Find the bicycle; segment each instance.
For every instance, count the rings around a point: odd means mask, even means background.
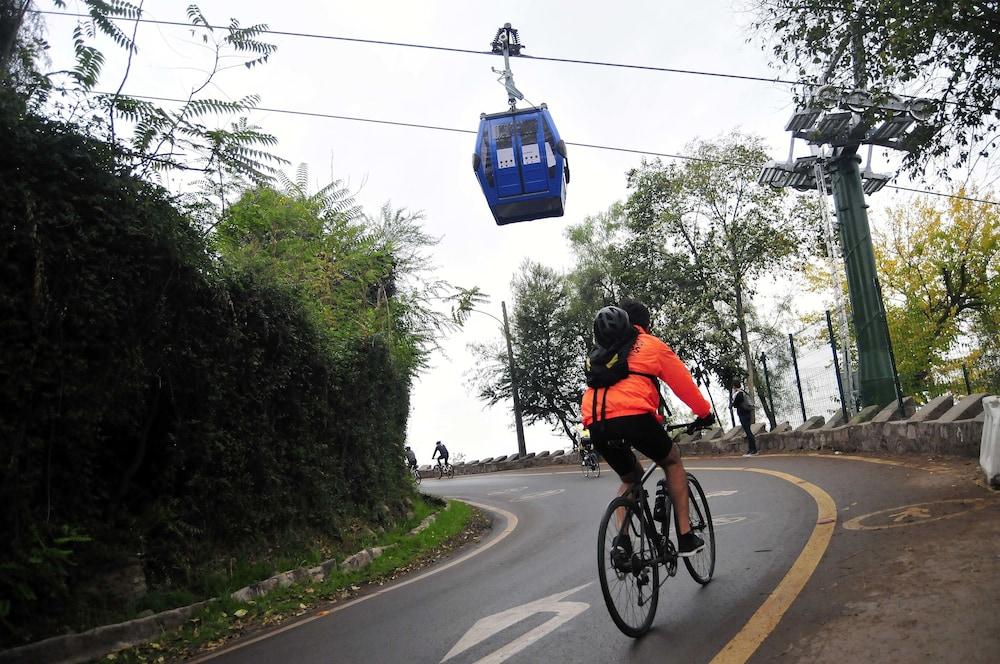
[[[601,471],[599,460],[596,453],[592,450],[584,448],[581,452],[581,468],[583,475],[587,478],[599,478]]]
[[[437,479],[442,479],[443,476],[447,475],[448,479],[454,477],[454,467],[448,462],[443,463],[445,464],[438,463],[435,469]]]
[[[658,467],[654,462],[640,480],[624,494],[611,501],[600,524],[598,547],[598,564],[601,589],[609,612],[617,627],[629,637],[638,638],[650,629],[658,604],[661,566],[665,567],[666,575],[663,582],[676,575],[679,558],[676,545],[670,540],[671,502],[667,495],[664,502],[665,510],[661,531],[657,530],[644,485]],[[715,566],[715,536],[710,510],[702,487],[693,474],[687,473],[689,493],[689,520],[692,531],[704,540],[706,546],[695,556],[683,558],[686,568],[696,582],[704,586],[711,581]],[[632,545],[632,556],[625,561],[613,562],[611,553],[615,537],[620,534],[627,535]],[[620,508],[626,511],[620,527],[616,525],[615,514]],[[672,430],[691,427],[690,425],[677,425],[666,428]],[[676,521],[676,509],[672,515]]]
[[[416,466],[413,466],[408,469],[414,481],[417,485],[421,483],[422,479],[420,472]]]

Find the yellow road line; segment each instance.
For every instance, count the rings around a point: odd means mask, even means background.
[[[748,660],[777,626],[783,616],[800,593],[817,567],[827,548],[836,526],[837,514],[836,504],[830,495],[818,486],[795,476],[783,472],[760,468],[728,468],[714,467],[697,470],[716,471],[727,470],[760,473],[788,481],[801,488],[813,498],[817,506],[817,522],[808,540],[794,563],[775,589],[741,629],[712,660],[710,664],[742,664]]]

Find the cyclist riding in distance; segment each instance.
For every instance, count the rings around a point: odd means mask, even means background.
[[[431,458],[432,462],[437,456],[438,465],[447,465],[449,456],[448,448],[440,441],[437,440],[434,451]]]
[[[412,450],[410,446],[406,446],[405,451],[408,467],[411,471],[417,467],[417,460],[415,454]]]
[[[624,300],[619,307],[603,307],[594,318],[594,339],[603,348],[611,348],[631,334],[633,327],[638,334],[627,357],[628,375],[609,387],[588,387],[582,399],[583,426],[589,429],[594,446],[622,480],[617,495],[623,495],[643,476],[643,469],[631,448],[637,449],[662,467],[666,475],[668,491],[676,512],[678,527],[678,556],[691,557],[704,548],[704,541],[690,530],[687,476],[677,448],[663,426],[664,417],[660,412],[661,400],[657,378],[662,379],[670,388],[696,415],[695,427],[706,427],[715,422],[710,405],[701,394],[689,371],[668,345],[650,333],[650,314],[646,305],[634,300]],[[618,535],[613,546],[624,555],[631,555],[631,543],[627,536]],[[610,443],[624,439],[628,444],[620,447]]]

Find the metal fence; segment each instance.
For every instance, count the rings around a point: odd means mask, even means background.
[[[794,426],[814,416],[820,415],[829,420],[834,414],[845,410],[841,395],[847,393],[842,353],[835,358],[836,346],[832,341],[829,327],[825,321],[788,335],[786,341],[762,348],[756,355],[756,372],[760,398],[767,400],[768,409],[773,412],[776,423],[788,422]]]
[[[954,395],[966,395],[987,389],[987,379],[980,374],[975,367],[963,362],[949,368],[933,372],[929,393],[933,395],[949,392]]]

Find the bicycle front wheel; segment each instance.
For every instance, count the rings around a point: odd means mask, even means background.
[[[418,469],[414,468],[411,472],[412,472],[413,478],[416,484],[420,484],[422,480],[420,472]]]
[[[700,484],[694,476],[688,473],[688,487],[689,519],[691,530],[705,542],[705,547],[700,552],[693,556],[683,558],[684,563],[693,579],[700,584],[705,585],[711,581],[715,566],[716,558],[716,546],[713,523],[708,502]]]
[[[447,475],[449,478],[453,478],[455,473],[454,468],[451,464],[447,464],[446,471]]]
[[[600,585],[610,616],[618,628],[627,636],[635,638],[641,636],[649,630],[657,609],[659,589],[659,561],[651,539],[652,531],[647,525],[639,505],[634,501],[624,497],[618,497],[611,502],[600,524],[598,546],[598,565]],[[621,539],[627,542],[625,554],[612,554],[618,534],[625,536]],[[620,527],[616,513],[620,509],[624,515]]]

